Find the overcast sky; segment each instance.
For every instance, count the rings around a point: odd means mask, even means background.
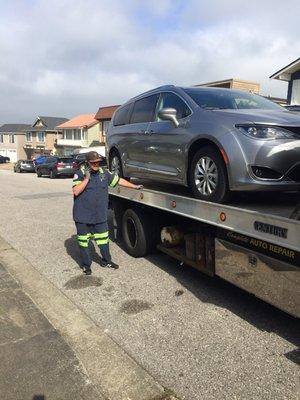
[[[70,117],[83,113],[95,113],[99,106],[119,104],[131,97],[153,87],[165,84],[190,85],[234,77],[261,83],[262,94],[286,97],[287,83],[268,79],[270,75],[300,56],[299,26],[300,0],[288,0],[284,2],[276,0],[211,0],[207,1],[193,0],[68,0],[0,0],[0,123],[31,123],[39,115]]]

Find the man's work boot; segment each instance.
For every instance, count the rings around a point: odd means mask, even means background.
[[[101,266],[102,265],[104,267],[116,269],[120,268],[118,267],[120,266],[112,261],[108,261],[102,260]]]
[[[91,275],[92,274],[92,270],[91,270],[90,266],[83,266],[83,268],[82,268],[84,273],[87,275]]]

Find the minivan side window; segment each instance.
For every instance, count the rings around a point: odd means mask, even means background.
[[[115,127],[116,126],[125,125],[129,123],[129,120],[131,104],[128,104],[118,109],[115,114],[113,123]]]
[[[154,120],[154,116],[157,102],[159,96],[160,95],[156,94],[141,99],[136,101],[134,105],[132,116],[130,122],[130,123],[134,123],[151,122]]]
[[[158,111],[164,108],[172,108],[176,109],[177,113],[177,119],[181,119],[186,117],[191,114],[191,110],[183,100],[175,94],[170,92],[164,92],[166,93],[162,93],[159,102],[157,111]],[[158,117],[157,120],[159,120]]]

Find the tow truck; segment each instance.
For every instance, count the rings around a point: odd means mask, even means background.
[[[246,197],[230,205],[218,204],[191,198],[184,189],[172,186],[138,182],[144,184],[142,190],[131,189],[123,187],[109,188],[110,203],[113,210],[117,236],[123,239],[127,252],[134,257],[144,257],[156,249],[176,259],[183,265],[190,266],[212,277],[217,276],[233,284],[297,318],[300,316],[300,205],[298,192],[280,194],[274,193],[263,195],[250,194],[250,200]]]

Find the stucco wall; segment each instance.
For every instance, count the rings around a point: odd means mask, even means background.
[[[87,132],[88,146],[94,141],[100,141],[99,123],[96,124],[92,126],[93,127],[88,128]]]

